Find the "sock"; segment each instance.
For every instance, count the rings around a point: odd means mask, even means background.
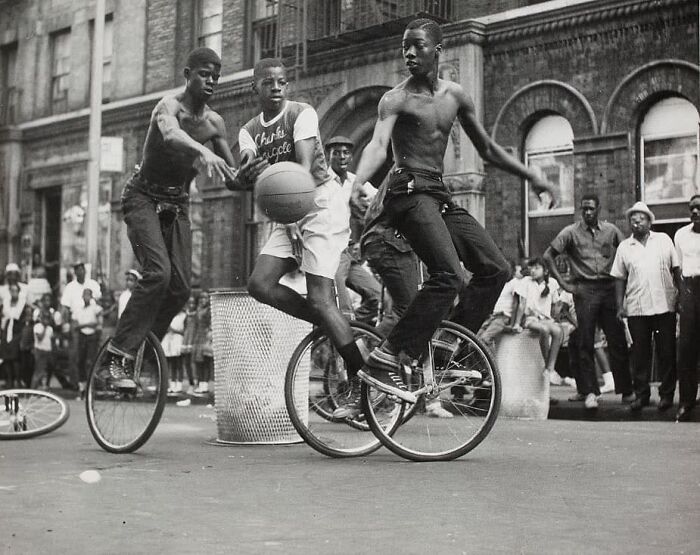
[[[362,356],[355,342],[354,341],[337,349],[339,353],[345,362],[348,374],[348,378],[354,378],[362,367],[364,363]]]

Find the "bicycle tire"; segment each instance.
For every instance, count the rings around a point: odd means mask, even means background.
[[[341,362],[341,358],[322,330],[315,329],[302,339],[290,359],[285,378],[285,399],[290,420],[299,434],[310,447],[327,456],[337,458],[355,457],[368,455],[380,447],[381,443],[371,432],[367,423],[359,419],[352,420],[333,418],[331,409],[342,404],[342,393],[337,393],[338,384],[329,379],[328,362],[327,357],[332,356],[334,361]],[[351,327],[356,338],[364,341],[367,348],[371,349],[380,343],[383,339],[373,327],[353,321]],[[389,428],[396,428],[402,416],[400,405],[392,412],[385,412],[381,420]],[[318,355],[324,352],[326,359]],[[383,395],[377,402],[387,396]]]
[[[367,400],[373,388],[363,383],[363,404],[367,420],[373,432],[385,447],[401,457],[417,462],[444,461],[456,459],[471,451],[485,439],[495,424],[500,407],[501,395],[501,378],[495,363],[488,349],[467,329],[453,322],[443,321],[430,340],[430,349],[433,354],[435,381],[439,391],[430,398],[452,414],[452,418],[431,418],[428,414],[415,410],[411,418],[405,418],[400,427],[388,435],[377,422],[371,405]],[[462,375],[464,382],[455,386],[456,375]],[[424,403],[428,396],[424,394],[419,397]]]
[[[88,377],[86,393],[86,410],[89,429],[97,443],[105,450],[112,453],[131,453],[143,446],[156,429],[162,415],[166,400],[169,371],[166,359],[160,343],[153,333],[149,332],[145,340],[143,360],[136,393],[116,389],[110,386],[106,372],[102,367],[102,362],[107,353],[108,340],[103,344],[98,354]],[[127,407],[135,421],[132,431],[118,433],[120,410],[122,418],[130,418],[126,413]],[[129,422],[123,422],[124,427],[129,427]],[[137,419],[137,413],[142,414]]]
[[[28,439],[52,432],[62,426],[69,419],[70,409],[66,402],[60,397],[52,393],[38,390],[26,389],[10,389],[0,391],[0,399],[10,395],[19,397],[24,410],[30,409],[25,416],[29,421],[25,420],[23,425],[25,429],[16,431],[9,429],[15,427],[14,423],[10,421],[10,415],[4,412],[4,406],[0,405],[0,439],[4,440],[23,439]],[[26,429],[27,425],[38,424],[40,419],[42,423],[39,426]]]

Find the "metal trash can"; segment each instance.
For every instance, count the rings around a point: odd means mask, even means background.
[[[287,413],[284,395],[284,384],[287,365],[296,346],[311,329],[311,325],[256,301],[244,290],[213,290],[210,295],[211,303],[215,379],[215,390],[217,425],[217,442],[236,444],[279,444],[298,443],[303,441],[296,432]]]
[[[541,355],[537,334],[529,331],[524,331],[518,334],[502,333],[496,340],[496,362],[500,371],[502,380],[502,394],[500,415],[507,417],[541,420],[547,420],[549,409],[550,384],[543,374],[544,362]]]

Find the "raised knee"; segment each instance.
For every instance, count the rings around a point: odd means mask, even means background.
[[[312,295],[308,295],[307,301],[311,310],[318,314],[323,313],[329,310],[336,306],[334,302],[329,298],[322,296]]]
[[[248,293],[256,300],[265,304],[269,304],[271,285],[264,279],[253,276],[252,275],[247,284]]]

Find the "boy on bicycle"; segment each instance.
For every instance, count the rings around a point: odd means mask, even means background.
[[[110,355],[105,361],[113,385],[120,388],[134,388],[133,363],[139,346],[151,330],[161,340],[173,318],[189,298],[191,274],[191,234],[188,213],[188,192],[191,181],[199,171],[211,179],[230,184],[235,177],[234,162],[227,140],[223,118],[207,106],[220,76],[221,60],[210,48],[197,48],[189,54],[184,72],[186,83],[185,90],[181,93],[161,99],[153,110],[143,150],[142,161],[126,184],[122,194],[122,208],[128,236],[135,254],[142,268],[142,274],[119,320],[115,334],[108,347]],[[206,147],[205,143],[211,143],[213,151]]]
[[[403,37],[403,55],[410,77],[385,94],[380,101],[373,138],[365,149],[356,174],[356,184],[364,183],[385,161],[387,148],[391,142],[396,165],[391,172],[384,204],[387,221],[403,235],[428,269],[429,278],[383,344],[370,353],[366,366],[357,374],[360,378],[378,389],[394,395],[408,402],[416,402],[415,395],[408,391],[398,370],[400,353],[416,360],[421,355],[433,333],[449,311],[457,294],[461,295],[461,305],[470,307],[470,315],[459,314],[459,321],[475,332],[489,314],[509,274],[508,264],[494,242],[479,223],[465,210],[452,203],[450,194],[442,179],[443,159],[451,128],[456,118],[483,158],[497,167],[528,180],[536,193],[548,192],[554,200],[553,187],[507,153],[490,138],[477,118],[473,102],[459,84],[438,78],[438,62],[442,47],[442,33],[438,24],[428,19],[417,19],[408,24]],[[460,262],[474,275],[467,288],[462,289],[463,275]]]
[[[289,225],[276,224],[257,261],[248,283],[248,290],[255,299],[293,316],[321,327],[335,345],[346,364],[349,377],[353,379],[363,363],[363,358],[355,341],[350,325],[336,305],[334,295],[334,280],[342,252],[349,242],[349,206],[340,184],[329,175],[318,127],[318,117],[315,110],[307,104],[288,100],[286,70],[280,60],[268,58],[260,61],[255,65],[253,86],[261,105],[261,113],[244,125],[239,134],[241,165],[234,187],[250,188],[262,170],[270,164],[285,161],[292,161],[300,164],[310,171],[316,183],[315,206],[301,221]],[[308,295],[306,299],[290,288],[279,283],[280,277],[299,267],[305,274]]]

